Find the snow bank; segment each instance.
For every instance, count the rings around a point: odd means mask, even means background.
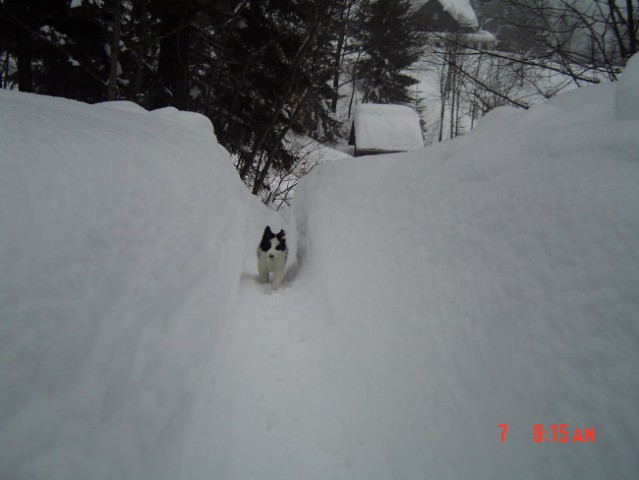
[[[208,372],[220,329],[234,308],[245,252],[247,225],[252,225],[258,209],[238,179],[227,153],[215,143],[209,121],[187,112],[148,112],[126,101],[92,106],[72,101],[0,90],[0,261],[3,273],[0,277],[0,479],[178,478],[181,455],[189,445],[192,411],[202,385],[209,382]]]
[[[318,167],[299,185],[295,207],[300,236],[300,277],[311,274],[333,317],[326,321],[323,339],[325,369],[334,372],[333,391],[325,392],[344,413],[320,451],[336,445],[330,478],[359,479],[597,479],[632,479],[639,473],[639,409],[639,329],[637,321],[639,313],[639,123],[636,118],[623,122],[615,121],[614,83],[573,91],[524,112],[502,109],[486,117],[475,131],[464,137],[408,154],[354,159]],[[573,442],[576,428],[595,428],[596,443]],[[552,425],[568,424],[569,442],[552,442]],[[534,424],[543,424],[547,441],[538,445],[533,439]],[[509,425],[505,443],[501,443],[499,423]]]
[[[357,150],[366,151],[409,151],[418,149],[423,147],[423,139],[418,114],[409,107],[399,105],[377,104],[360,104],[355,107],[354,118],[355,140]]]
[[[615,99],[615,112],[617,120],[635,120],[639,118],[639,54],[635,54],[628,62],[624,71],[620,76],[619,80],[616,84]]]

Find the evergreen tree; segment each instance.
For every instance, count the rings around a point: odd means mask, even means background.
[[[330,65],[333,45],[331,34],[332,14],[331,1],[321,5],[311,0],[268,0],[243,2],[223,21],[211,19],[211,23],[220,26],[212,32],[198,36],[197,58],[201,65],[201,74],[195,80],[199,91],[205,92],[201,99],[213,122],[218,139],[230,151],[237,156],[237,166],[240,176],[255,194],[267,187],[264,180],[270,170],[285,171],[291,168],[296,159],[286,147],[286,138],[290,132],[322,135],[327,138],[337,126],[329,114],[332,91],[328,84],[331,73]]]
[[[421,52],[421,43],[420,36],[413,20],[412,5],[411,0],[365,0],[362,4],[359,16],[359,37],[362,49],[367,56],[360,63],[357,74],[361,82],[364,94],[364,103],[393,103],[406,104],[412,100],[409,87],[418,81],[405,72],[418,59]]]
[[[272,171],[289,172],[297,160],[289,143],[291,132],[308,135],[321,140],[331,139],[339,126],[330,109],[333,93],[330,84],[335,71],[337,36],[336,22],[346,2],[342,0],[224,0],[86,0],[72,4],[67,0],[5,0],[0,3],[0,56],[3,60],[2,83],[14,88],[93,102],[109,99],[131,99],[150,109],[170,105],[203,113],[212,120],[219,141],[234,155],[241,178],[256,193],[268,187],[267,175]]]
[[[71,9],[67,0],[7,0],[0,3],[0,38],[3,49],[16,59],[17,73],[10,82],[22,90],[77,99],[87,101],[98,101],[106,98],[106,81],[108,77],[108,57],[105,52],[105,38],[100,8],[90,4],[83,7]]]

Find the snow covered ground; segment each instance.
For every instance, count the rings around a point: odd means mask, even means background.
[[[522,112],[504,108],[491,112],[471,134],[409,154],[341,160],[316,167],[297,190],[292,214],[287,219],[267,209],[245,191],[225,151],[215,143],[206,118],[170,109],[149,113],[129,103],[95,105],[0,90],[0,409],[0,479],[355,479],[635,479],[639,474],[639,208],[639,111],[636,107],[639,61],[636,57],[621,82],[576,90]],[[265,224],[289,229],[292,266],[288,286],[276,292],[255,282],[255,248]],[[573,442],[576,427],[596,430],[594,443]],[[552,425],[567,424],[568,442],[553,441]],[[534,442],[533,425],[544,424],[546,442]],[[509,425],[503,444],[499,424]]]

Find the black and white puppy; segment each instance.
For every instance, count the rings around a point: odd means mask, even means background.
[[[282,228],[279,233],[275,234],[271,231],[270,226],[267,226],[264,231],[262,239],[257,250],[258,264],[258,282],[262,283],[266,283],[270,282],[273,288],[276,289],[280,287],[285,275],[285,270],[288,251],[286,244],[285,232]]]

